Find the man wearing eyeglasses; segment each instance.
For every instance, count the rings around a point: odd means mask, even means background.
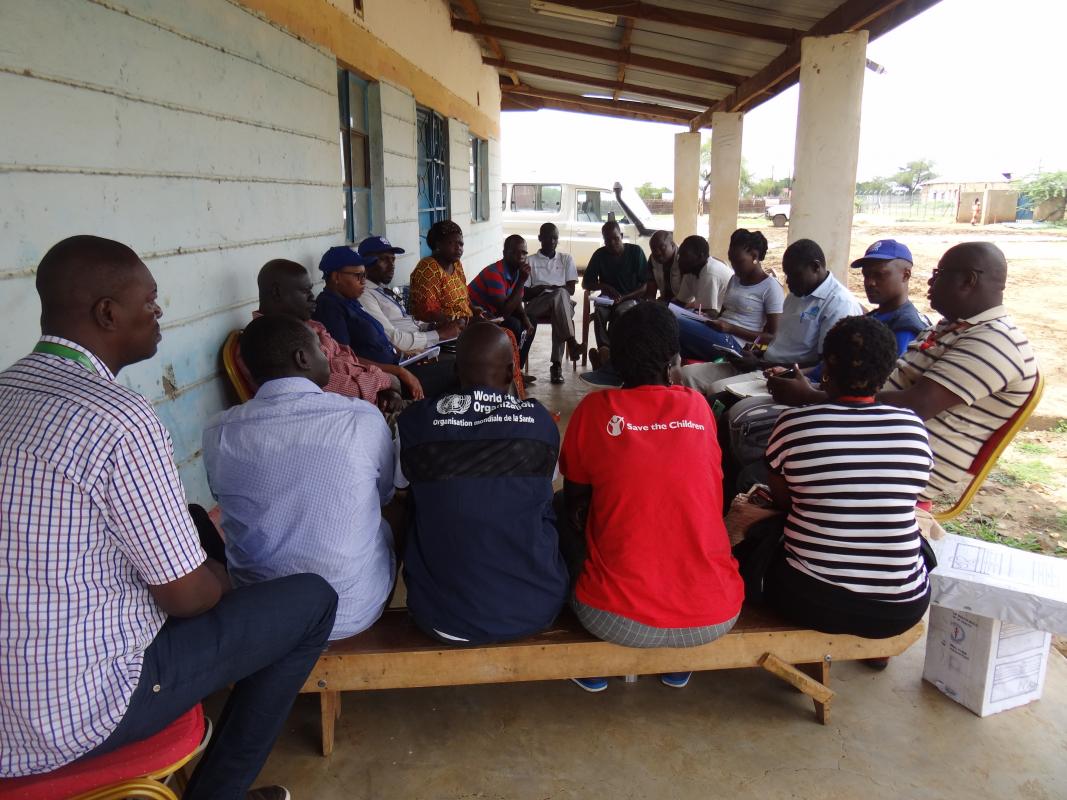
[[[338,246],[329,249],[322,257],[319,266],[325,277],[325,288],[317,297],[313,319],[321,323],[340,344],[350,346],[361,360],[370,362],[397,379],[407,399],[420,400],[428,393],[432,397],[448,391],[456,384],[451,364],[437,363],[413,365],[410,369],[400,366],[400,355],[380,322],[361,305],[360,300],[367,288],[366,264],[374,259],[366,259],[350,246]]]
[[[936,462],[929,482],[920,499],[930,500],[962,480],[982,446],[1024,404],[1033,389],[1037,375],[1037,362],[1026,336],[1015,324],[1002,303],[1008,269],[1003,252],[990,242],[970,242],[953,246],[942,257],[928,282],[930,306],[944,317],[917,337],[900,358],[897,367],[877,396],[880,401],[915,411],[925,422]],[[777,401],[798,405],[825,401],[825,393],[815,389],[803,375],[790,378],[770,378],[767,383]]]

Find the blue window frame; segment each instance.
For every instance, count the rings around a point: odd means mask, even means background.
[[[417,107],[417,157],[418,213],[420,236],[420,252],[423,257],[432,254],[426,242],[426,235],[433,223],[450,217],[448,146],[448,130],[447,121],[444,117],[428,108]]]
[[[371,233],[371,199],[368,121],[369,116],[367,97],[368,82],[348,71],[339,68],[337,72],[340,127],[340,141],[343,195],[343,219],[346,241],[351,244]]]

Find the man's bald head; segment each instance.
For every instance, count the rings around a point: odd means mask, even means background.
[[[315,300],[310,277],[305,267],[294,261],[283,259],[274,259],[264,264],[259,273],[257,280],[260,304],[260,312],[264,314],[279,314],[293,316],[303,321],[310,319],[315,307]]]
[[[90,235],[80,235],[65,239],[53,246],[42,259],[37,269],[36,286],[42,305],[41,326],[43,334],[59,336],[80,344],[97,354],[115,374],[124,366],[149,358],[155,354],[160,338],[159,319],[161,312],[156,300],[156,284],[150,272],[133,250],[120,242]]]
[[[510,340],[502,328],[487,322],[477,322],[468,326],[460,336],[457,345],[456,367],[461,386],[465,389],[475,386],[483,386],[507,392],[514,379],[513,351]]]
[[[955,246],[946,251],[940,260],[929,282],[929,296],[932,307],[948,319],[967,319],[1002,304],[1007,275],[1007,263],[1003,252],[990,242],[967,242]]]
[[[652,257],[658,263],[663,264],[673,259],[677,249],[677,247],[673,239],[673,232],[664,230],[658,230],[651,235],[649,247]]]

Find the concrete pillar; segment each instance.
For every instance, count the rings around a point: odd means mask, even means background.
[[[709,212],[709,242],[711,255],[726,262],[730,236],[737,227],[739,190],[741,164],[743,113],[715,112],[712,116],[711,177]]]
[[[788,240],[812,239],[821,246],[827,258],[827,265],[835,276],[844,283],[848,268],[860,132],[861,105],[868,31],[862,30],[825,37],[805,37],[801,43],[800,89],[794,164],[794,177]]]
[[[677,242],[697,232],[699,186],[700,180],[700,132],[695,132],[676,133],[675,141],[674,212],[674,237]]]

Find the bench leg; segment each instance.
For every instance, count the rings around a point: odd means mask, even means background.
[[[336,720],[340,717],[341,707],[341,693],[336,691],[322,691],[320,696],[322,746],[323,757],[332,755],[334,747]]]
[[[765,653],[760,659],[758,663],[764,669],[792,685],[800,691],[813,699],[817,720],[822,724],[828,724],[830,713],[830,706],[834,693],[825,683],[809,676],[800,670],[770,653]],[[821,676],[828,681],[829,673],[829,663],[823,669]]]
[[[830,687],[830,674],[831,662],[828,657],[820,662],[808,664],[797,665],[797,668],[825,686]],[[828,724],[830,713],[829,704],[820,702],[813,698],[817,720],[822,724]]]

